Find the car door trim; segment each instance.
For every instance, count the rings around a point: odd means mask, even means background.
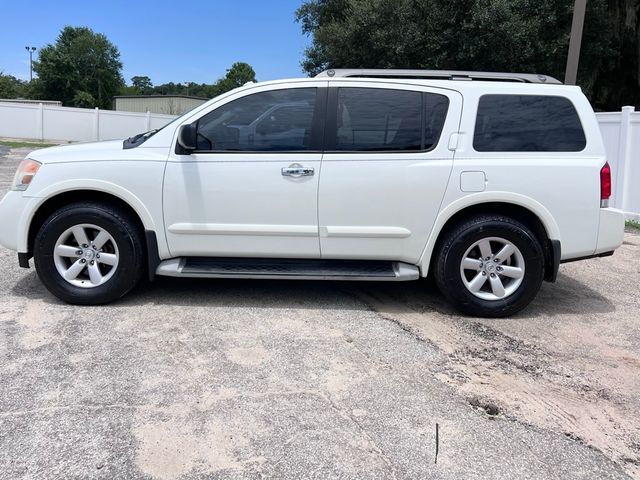
[[[319,228],[321,237],[361,238],[407,238],[411,236],[411,231],[403,227],[387,226],[328,226]]]
[[[314,225],[274,225],[252,224],[223,224],[201,223],[174,223],[168,227],[168,231],[174,234],[203,235],[209,235],[274,236],[289,236],[312,237],[318,236],[318,228]]]

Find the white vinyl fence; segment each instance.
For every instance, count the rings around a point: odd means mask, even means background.
[[[165,125],[176,116],[170,115],[114,111],[94,109],[75,108],[38,104],[4,103],[0,104],[0,137],[41,140],[81,142],[124,138]]]
[[[640,220],[640,112],[635,112],[633,107],[627,106],[622,108],[621,112],[596,113],[604,141],[608,161],[612,170],[612,206],[622,209],[628,218]]]
[[[37,104],[4,103],[0,104],[0,137],[42,140],[73,141],[86,141],[125,138],[138,133],[161,127],[176,117],[171,115],[74,108]],[[613,192],[612,205],[625,211],[628,218],[640,219],[640,112],[635,112],[633,107],[623,107],[621,112],[596,113],[602,133],[608,158],[613,174]]]

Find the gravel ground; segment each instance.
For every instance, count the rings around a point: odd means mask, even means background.
[[[458,317],[426,281],[392,284],[157,279],[109,307],[79,307],[62,304],[44,289],[33,270],[18,269],[16,253],[0,248],[0,478],[158,478],[375,478],[500,479],[640,478],[640,315],[640,235],[627,233],[625,244],[613,257],[563,265],[557,284],[545,284],[533,306],[512,319],[494,320]],[[0,195],[6,191],[18,161],[27,151],[0,149]]]

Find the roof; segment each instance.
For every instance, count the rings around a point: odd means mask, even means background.
[[[210,99],[203,97],[183,95],[123,95],[121,96],[114,96],[113,99],[121,99],[119,98],[128,99],[134,99],[155,98],[183,98],[208,101]]]
[[[444,70],[390,69],[328,69],[315,76],[318,77],[342,77],[397,78],[432,79],[467,81],[473,80],[549,84],[563,84],[558,80],[550,76],[539,74],[487,72]]]
[[[58,100],[37,100],[21,98],[9,99],[1,99],[0,97],[0,102],[5,103],[15,103],[32,104],[36,104],[36,105],[40,103],[48,105],[58,105],[58,106],[62,105],[62,102]]]

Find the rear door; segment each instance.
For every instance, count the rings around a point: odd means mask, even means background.
[[[328,100],[325,145],[319,189],[319,232],[322,259],[379,259],[403,261],[413,263],[418,261],[439,210],[453,164],[453,151],[448,148],[451,134],[458,131],[462,106],[462,96],[453,90],[388,83],[344,81],[331,83]]]

